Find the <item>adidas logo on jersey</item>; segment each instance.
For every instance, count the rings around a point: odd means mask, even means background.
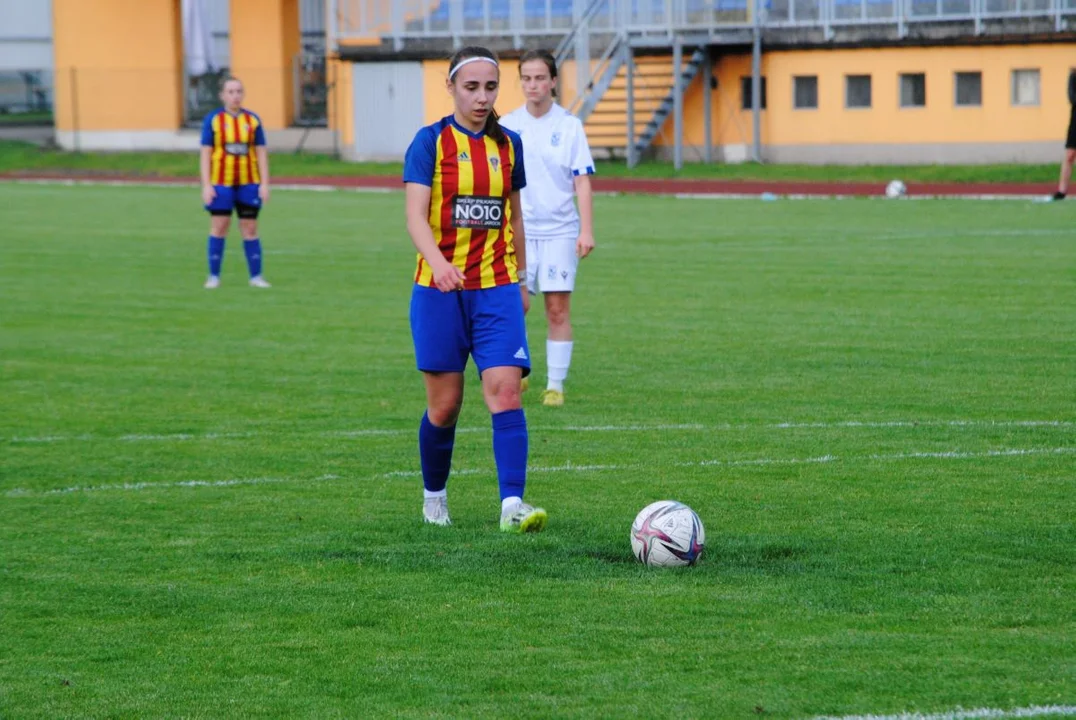
[[[514,355],[514,359],[524,360],[528,360],[527,354],[524,348],[520,347]]]
[[[466,162],[470,162],[469,154],[465,151],[458,154],[458,161]]]

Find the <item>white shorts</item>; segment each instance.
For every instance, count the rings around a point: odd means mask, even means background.
[[[530,293],[535,295],[539,292],[573,292],[579,259],[576,253],[576,238],[542,239],[534,239],[527,237],[526,242],[527,286]]]

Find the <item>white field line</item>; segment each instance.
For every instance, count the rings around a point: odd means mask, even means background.
[[[843,200],[863,198],[886,200],[881,187],[876,195],[856,195],[825,193],[803,193],[773,194],[732,192],[723,193],[689,192],[663,193],[647,192],[643,194],[670,197],[678,199],[717,200],[760,200],[765,201],[788,200]],[[66,178],[1,179],[0,182],[31,185],[131,187],[169,187],[190,188],[197,187],[198,183],[187,181],[117,180]],[[1034,194],[1000,194],[969,194],[949,195],[915,194],[906,196],[901,200],[974,200],[1041,201],[1043,196]],[[391,193],[403,190],[403,183],[398,187],[368,187],[340,186],[328,184],[273,184],[273,190],[296,190],[318,192],[358,192]],[[607,190],[594,193],[603,196],[616,196],[636,194],[632,191]]]
[[[1039,455],[1053,455],[1076,454],[1076,447],[1061,447],[1057,448],[1011,448],[982,451],[958,451],[918,452],[842,456],[828,455],[806,458],[767,458],[723,460],[718,459],[669,463],[669,466],[683,468],[800,465],[863,461],[891,461],[933,459],[967,459],[1013,457]],[[572,472],[617,471],[642,469],[650,466],[644,463],[620,464],[574,464],[570,462],[559,466],[533,466],[528,468],[528,473],[545,474]],[[381,474],[381,478],[420,477],[422,472],[416,470],[402,470]],[[454,470],[452,475],[470,475],[494,472],[492,470],[466,469]]]
[[[1076,447],[1059,447],[1055,448],[1008,448],[983,451],[936,451],[840,456],[828,455],[806,458],[717,459],[672,463],[668,466],[684,468],[799,465],[865,461],[900,461],[907,460],[997,458],[1076,454]],[[8,497],[42,496],[81,492],[124,491],[192,487],[227,487],[243,485],[259,485],[298,482],[314,482],[346,479],[337,475],[327,474],[309,480],[302,478],[259,478],[212,481],[197,480],[157,483],[115,483],[90,486],[74,486],[38,491],[22,488],[10,489],[4,494]],[[629,470],[647,468],[647,464],[577,464],[569,462],[561,465],[528,467],[528,472],[534,474],[548,474]],[[399,470],[378,474],[375,478],[412,478],[421,476],[420,470]],[[453,476],[493,474],[493,468],[461,468],[452,470]]]
[[[831,455],[803,458],[716,459],[672,463],[668,466],[684,468],[804,465],[864,461],[942,460],[1076,454],[1076,447],[1059,447],[1055,448],[1008,448],[983,451],[932,451],[841,456]],[[327,474],[307,480],[303,478],[271,477],[214,481],[197,480],[157,483],[116,483],[88,486],[72,486],[39,491],[15,487],[5,492],[6,497],[44,496],[83,492],[126,491],[192,487],[219,487],[347,480],[337,475]],[[532,466],[527,469],[530,474],[548,474],[633,470],[649,467],[645,464],[577,464],[570,462],[553,466]],[[398,470],[379,474],[373,477],[384,479],[420,477],[420,470]],[[454,476],[494,474],[493,468],[462,468],[451,470]]]
[[[813,720],[971,720],[1003,718],[1026,718],[1046,716],[1076,716],[1076,706],[1068,705],[1051,705],[1049,706],[1034,706],[1010,709],[984,708],[966,710],[960,709],[940,713],[926,714],[914,712],[891,715],[874,715],[820,716]]]
[[[86,486],[72,486],[41,491],[34,491],[18,488],[10,490],[4,493],[9,497],[64,495],[74,493],[84,493],[106,491],[135,491],[174,488],[203,487],[228,487],[250,485],[280,484],[301,481],[301,478],[280,478],[264,477],[262,478],[234,479],[214,481],[196,480],[155,483],[151,482],[131,483],[115,483]],[[338,475],[326,474],[311,479],[307,482],[318,482],[341,479]]]
[[[531,432],[564,433],[639,432],[717,431],[781,430],[800,429],[872,429],[934,427],[955,428],[1076,428],[1076,421],[1060,420],[965,420],[929,421],[861,421],[753,423],[708,425],[691,423],[675,424],[640,424],[573,426],[531,426]],[[289,433],[272,431],[239,432],[136,434],[105,436],[89,434],[67,435],[15,436],[0,440],[15,444],[46,444],[66,442],[164,442],[209,441],[285,435]],[[294,434],[306,437],[332,437],[351,438],[356,437],[417,435],[417,428],[368,428],[349,430],[333,430]],[[460,427],[456,433],[487,433],[491,430],[486,427]]]
[[[170,181],[85,179],[71,178],[40,178],[36,179],[17,178],[13,179],[0,179],[0,182],[11,182],[16,184],[54,186],[136,187],[143,188],[198,188],[200,183],[182,180]],[[322,192],[349,191],[360,192],[383,193],[398,192],[394,188],[374,187],[339,186],[328,184],[278,184],[274,183],[272,187],[273,191],[280,190]],[[401,181],[399,190],[404,190],[403,185]]]
[[[857,199],[888,200],[880,189],[878,193],[873,195],[856,195],[824,193],[802,193],[776,194],[763,198],[763,193],[695,193],[681,192],[670,195],[676,199],[697,200],[756,200],[767,201],[790,200],[842,200]],[[916,194],[901,198],[901,200],[974,200],[1033,201],[1041,196],[1033,194],[956,194],[952,195]],[[622,195],[627,193],[609,191],[608,195]]]

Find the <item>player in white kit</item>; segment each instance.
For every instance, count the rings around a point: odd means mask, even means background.
[[[527,104],[501,118],[502,125],[522,136],[528,185],[521,191],[523,218],[526,231],[527,285],[532,294],[543,292],[548,327],[547,348],[548,383],[541,402],[548,406],[564,405],[564,385],[570,365],[573,346],[570,305],[579,260],[588,256],[595,247],[592,222],[592,193],[590,177],[594,172],[594,164],[581,121],[554,102],[557,71],[555,59],[548,51],[525,52],[520,61],[520,78]]]

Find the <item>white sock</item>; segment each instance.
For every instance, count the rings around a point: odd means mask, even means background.
[[[515,496],[510,496],[502,499],[502,516],[506,514],[509,510],[514,508],[517,505],[522,503],[522,498]]]
[[[547,355],[548,377],[547,389],[563,392],[564,386],[570,365],[573,346],[573,341],[561,341],[547,340]]]
[[[437,498],[442,498],[447,497],[447,488],[440,491],[431,491],[424,489],[424,499]]]

